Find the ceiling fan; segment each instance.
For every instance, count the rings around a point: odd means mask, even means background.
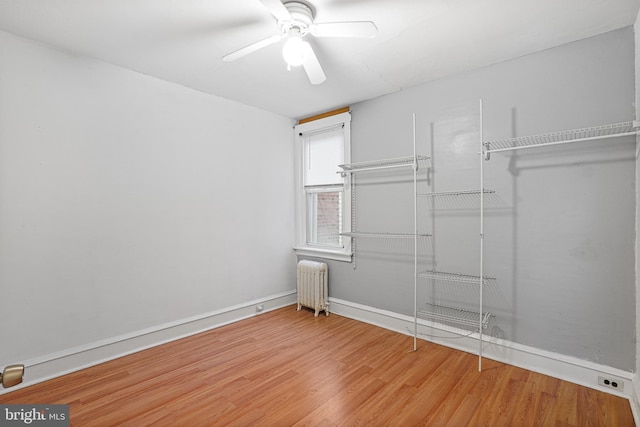
[[[223,61],[230,62],[277,42],[285,38],[287,39],[283,48],[283,55],[289,67],[302,65],[309,79],[312,84],[320,84],[326,80],[326,76],[310,44],[302,39],[308,34],[317,37],[345,37],[374,38],[377,32],[377,28],[373,22],[363,21],[314,23],[315,12],[310,4],[299,1],[288,1],[283,3],[279,0],[259,0],[277,20],[281,32],[256,42],[223,56]]]

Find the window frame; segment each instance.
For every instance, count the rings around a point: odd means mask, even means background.
[[[347,262],[352,261],[351,239],[345,236],[342,240],[342,248],[311,244],[307,243],[307,192],[304,185],[304,136],[313,133],[320,132],[342,126],[344,139],[344,156],[343,163],[350,163],[350,128],[351,116],[349,112],[338,114],[307,122],[294,126],[295,160],[295,211],[296,228],[294,249],[297,255],[315,257]],[[342,232],[351,232],[351,189],[349,176],[343,177],[342,212]],[[336,165],[336,174],[339,170],[338,165]]]

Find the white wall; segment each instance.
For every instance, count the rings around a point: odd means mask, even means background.
[[[486,187],[497,191],[486,210],[485,274],[498,278],[486,287],[485,306],[496,315],[486,333],[496,338],[630,372],[635,369],[635,300],[634,245],[636,177],[634,137],[612,142],[604,141],[511,154],[494,154],[486,164]],[[352,106],[352,161],[411,155],[411,112],[418,114],[418,153],[434,156],[429,169],[422,169],[421,187],[423,192],[479,188],[479,125],[478,98],[484,98],[484,138],[490,140],[634,120],[634,37],[631,27],[431,83]],[[413,314],[413,268],[410,244],[375,242],[358,240],[357,268],[336,261],[331,264],[331,297],[406,315]],[[434,221],[423,203],[419,220],[423,232],[434,233],[434,238],[422,245],[421,267],[478,275],[478,206],[470,199],[456,201],[440,200]],[[356,214],[359,231],[412,232],[412,183],[398,174],[372,175],[367,179],[358,177]],[[436,285],[438,297],[474,301],[476,293],[467,286]],[[424,296],[430,286],[422,280],[419,293]],[[391,177],[391,184],[380,184]]]
[[[293,120],[93,60],[51,49],[0,31],[0,306],[0,362],[16,363],[217,310],[295,289],[295,257],[293,253]]]

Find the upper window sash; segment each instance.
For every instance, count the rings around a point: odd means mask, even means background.
[[[303,135],[304,163],[304,186],[310,186],[321,185],[342,184],[344,180],[341,175],[337,173],[337,165],[342,163],[344,158],[344,148],[345,142],[344,131],[342,127],[338,127],[333,130],[327,130],[326,132],[314,133],[311,135]]]

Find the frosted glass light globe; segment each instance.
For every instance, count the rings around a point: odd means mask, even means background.
[[[306,58],[309,46],[307,42],[303,41],[301,37],[297,36],[290,36],[283,47],[283,56],[286,62],[291,66],[298,66],[302,65]]]

